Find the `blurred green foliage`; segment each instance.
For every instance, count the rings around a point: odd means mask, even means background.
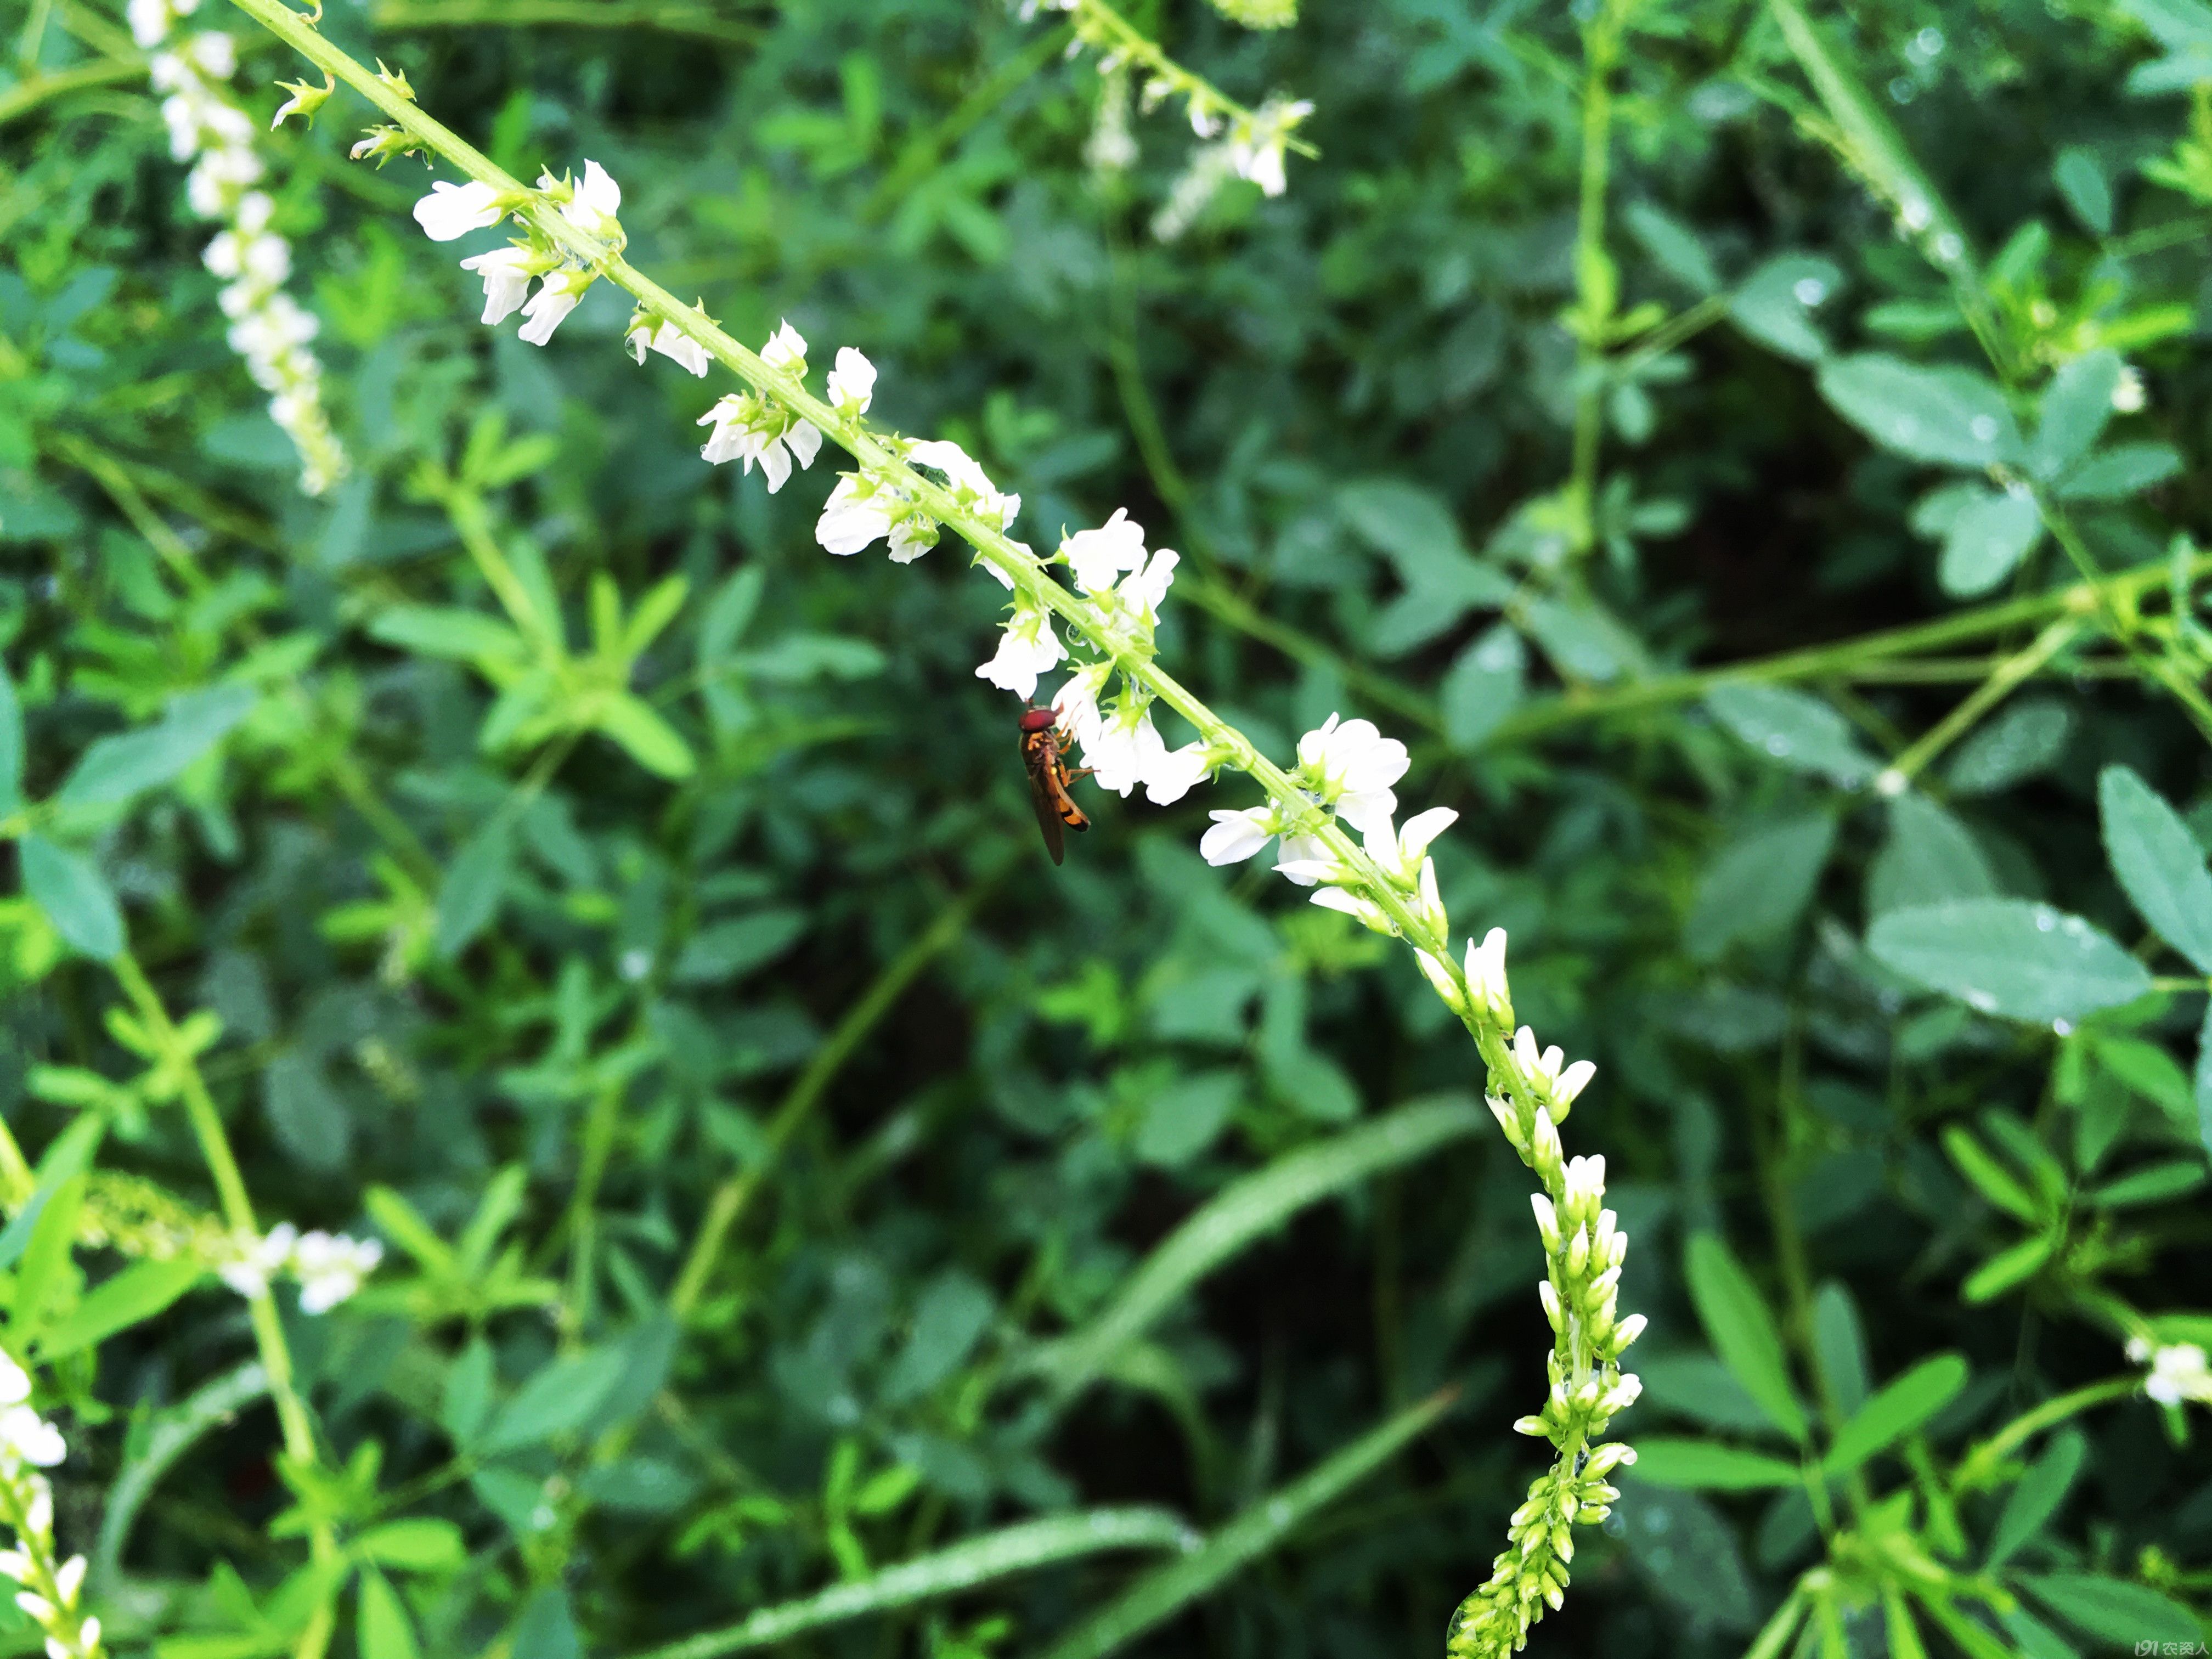
[[[94,1554],[112,1646],[193,1659],[289,1651],[343,1582],[341,1651],[560,1656],[762,1647],[825,1655],[1432,1653],[1534,1471],[1507,1422],[1541,1383],[1526,1175],[1480,1110],[1472,1054],[1402,950],[1194,848],[1218,790],[1164,809],[1085,793],[1096,825],[1053,871],[1030,826],[1010,703],[975,680],[1001,599],[951,541],[917,567],[829,558],[811,538],[828,467],[776,494],[692,453],[719,384],[623,354],[627,304],[603,283],[543,351],[477,325],[472,282],[406,218],[426,175],[348,162],[358,100],[264,140],[352,475],[318,501],[233,356],[140,55],[105,0],[0,4],[0,802],[28,896],[0,899],[0,1108],[50,1177],[105,1133],[79,1255],[10,1304],[9,1349],[46,1341],[71,1438],[59,1526]],[[2126,1339],[2204,1342],[2211,1080],[2197,1040],[2212,949],[2201,577],[2212,17],[2189,0],[1858,5],[1443,3],[1135,5],[1133,21],[1233,97],[1315,100],[1284,197],[1228,180],[1170,241],[1154,229],[1194,144],[1170,112],[1133,113],[1134,166],[1100,164],[1097,65],[991,0],[331,0],[322,27],[516,173],[601,162],[622,182],[630,259],[750,342],[783,319],[878,364],[878,415],[981,459],[1042,547],[1123,507],[1186,556],[1161,659],[1277,757],[1334,710],[1370,715],[1416,746],[1401,800],[1462,811],[1436,856],[1462,925],[1509,929],[1519,1016],[1600,1069],[1573,1139],[1610,1160],[1647,1396],[1624,1429],[1653,1445],[1540,1640],[1608,1657],[1739,1652],[1778,1607],[1810,1607],[1808,1651],[2028,1653],[2190,1638],[2212,1577],[2212,1473],[2180,1413],[2135,1399]],[[239,1304],[211,1285],[66,1328],[155,1224],[191,1234],[215,1199],[186,1103],[197,1078],[224,1121],[259,1215],[382,1237],[385,1269],[331,1314],[284,1313],[322,1456],[284,1462]],[[1910,1557],[1999,1590],[1916,1634],[1895,1586]],[[291,55],[210,0],[265,118]],[[2018,1433],[2021,1413],[2098,1388],[2098,1411]],[[170,1028],[100,964],[127,944]],[[1607,104],[1595,209],[1584,161],[1592,88]]]

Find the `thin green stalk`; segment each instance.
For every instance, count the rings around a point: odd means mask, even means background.
[[[216,1106],[191,1053],[169,1016],[166,1006],[135,958],[126,951],[109,964],[167,1066],[178,1076],[185,1113],[216,1186],[226,1224],[236,1234],[258,1237],[259,1231],[247,1190]],[[273,1295],[264,1287],[246,1299],[252,1331],[288,1457],[304,1469],[321,1462],[307,1407],[298,1390],[291,1357]],[[321,1659],[335,1629],[334,1586],[319,1604],[295,1649],[295,1659]],[[330,1523],[318,1519],[310,1531],[311,1553],[319,1565],[336,1561],[339,1551]]]
[[[1586,69],[1582,94],[1582,144],[1576,262],[1579,319],[1571,478],[1570,484],[1579,551],[1594,544],[1596,483],[1602,429],[1606,337],[1617,307],[1619,276],[1605,246],[1612,113],[1611,77],[1616,70],[1627,7],[1624,0],[1607,0],[1583,31]]]
[[[1072,25],[1062,25],[1036,36],[1024,49],[1000,66],[927,132],[910,141],[859,207],[858,216],[863,222],[874,223],[889,216],[951,149],[1032,76],[1064,50],[1073,33]]]
[[[2124,1374],[2057,1395],[2017,1418],[1971,1450],[1954,1471],[1951,1484],[1954,1492],[1966,1493],[1988,1485],[2013,1450],[2036,1435],[2093,1407],[2138,1392],[2142,1383],[2139,1375]]]
[[[147,70],[143,60],[102,59],[27,78],[0,93],[0,125],[15,119],[52,100],[76,91],[136,81],[143,78]]]
[[[670,1313],[680,1322],[690,1314],[711,1277],[729,1234],[763,1181],[771,1174],[792,1136],[817,1105],[844,1065],[928,963],[957,939],[995,883],[988,878],[951,902],[880,972],[825,1039],[784,1097],[765,1131],[763,1148],[754,1164],[726,1179],[715,1190],[669,1298]]]
[[[1895,780],[1899,787],[1911,780],[1999,702],[2080,636],[2084,624],[2070,616],[2049,624],[2027,647],[2004,659],[1988,678],[1946,716],[1899,755],[1888,767],[1885,780]]]
[[[378,0],[370,20],[376,28],[394,30],[439,27],[501,26],[523,27],[561,26],[617,29],[643,28],[737,46],[755,45],[761,34],[759,27],[717,16],[713,8],[668,0]]]

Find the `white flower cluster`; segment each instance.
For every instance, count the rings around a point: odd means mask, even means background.
[[[2203,1346],[2190,1343],[2154,1344],[2142,1335],[2130,1340],[2126,1352],[2132,1362],[2149,1367],[2144,1380],[2144,1391],[2150,1399],[2168,1407],[2178,1407],[2186,1401],[2212,1407],[2212,1366]]]
[[[323,493],[344,473],[348,463],[321,404],[320,363],[308,347],[319,322],[283,290],[292,269],[289,243],[268,229],[274,202],[258,185],[266,168],[254,146],[253,124],[224,89],[237,67],[232,37],[217,30],[175,35],[178,21],[196,10],[200,0],[129,0],[128,18],[135,40],[150,53],[150,79],[163,98],[161,108],[175,160],[192,162],[186,200],[196,215],[223,224],[203,255],[207,268],[227,284],[219,297],[230,325],[227,338],[258,386],[270,394],[269,413],[290,438],[302,459],[301,488],[311,495]]]
[[[696,423],[714,427],[701,455],[712,465],[741,459],[748,474],[757,461],[773,494],[790,477],[794,459],[801,469],[810,468],[822,444],[822,433],[813,424],[751,392],[723,396]],[[806,372],[806,342],[786,320],[762,348],[759,356],[770,368],[787,372],[803,381]],[[634,352],[638,331],[635,327],[630,337]],[[660,332],[672,331],[664,321]],[[866,377],[872,388],[872,368]]]
[[[459,262],[482,280],[486,295],[482,322],[495,326],[519,309],[526,319],[519,337],[543,347],[596,279],[597,273],[570,260],[558,246],[532,227],[509,245]],[[473,179],[461,185],[439,180],[413,209],[413,216],[434,241],[451,241],[469,232],[494,226],[522,204],[519,198]],[[588,160],[581,183],[542,173],[535,188],[555,204],[563,221],[618,249],[623,239],[617,216],[623,195],[617,184],[598,162]],[[386,141],[380,131],[364,139],[351,152],[356,159],[378,153]],[[691,368],[688,356],[655,342],[647,342]],[[703,374],[703,361],[692,372]]]
[[[289,1272],[299,1282],[301,1310],[311,1316],[322,1314],[353,1296],[382,1259],[383,1247],[375,1240],[359,1240],[317,1230],[301,1235],[290,1223],[282,1223],[263,1237],[248,1235],[234,1243],[233,1256],[217,1269],[226,1285],[249,1300],[266,1293],[271,1280],[281,1273]]]
[[[14,1547],[0,1551],[0,1574],[21,1586],[15,1601],[42,1630],[47,1659],[99,1659],[100,1620],[82,1613],[79,1604],[88,1563],[81,1554],[57,1563],[52,1489],[40,1470],[61,1463],[67,1449],[59,1431],[28,1405],[32,1385],[26,1371],[11,1358],[0,1353],[0,1516],[15,1533]]]

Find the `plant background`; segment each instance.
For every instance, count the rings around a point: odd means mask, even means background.
[[[1233,783],[1169,809],[1084,793],[1094,829],[1051,868],[1028,820],[1012,708],[975,678],[1000,592],[947,544],[913,568],[812,543],[826,465],[776,495],[696,455],[694,420],[722,390],[620,350],[623,298],[601,285],[543,351],[476,324],[468,279],[406,210],[428,178],[344,160],[359,105],[265,139],[295,283],[324,322],[318,349],[353,475],[319,501],[223,340],[153,100],[118,16],[91,0],[0,5],[0,639],[29,731],[27,788],[50,790],[96,738],[151,719],[172,693],[234,682],[258,700],[222,749],[86,831],[130,919],[132,949],[179,1013],[210,1008],[224,1024],[203,1060],[264,1218],[383,1234],[392,1249],[372,1290],[323,1318],[289,1322],[339,1462],[371,1443],[408,1512],[453,1522],[465,1541],[403,1579],[425,1650],[624,1653],[1024,1516],[1112,1503],[1162,1504],[1215,1528],[1404,1406],[1455,1384],[1461,1404],[1334,1502],[1302,1514],[1280,1545],[1141,1640],[1158,1655],[1433,1652],[1536,1463],[1506,1425],[1542,1386],[1526,1176],[1487,1132],[1346,1184],[1258,1237],[1180,1297],[1108,1376],[1064,1402],[1040,1390],[1041,1345],[1094,1317],[1179,1222],[1240,1177],[1405,1103],[1475,1086],[1464,1040],[1401,953],[1258,869],[1209,870],[1196,856],[1206,809],[1249,803]],[[1955,1349],[1972,1380],[1928,1432],[1939,1445],[2119,1368],[2118,1338],[2082,1311],[2106,1289],[2160,1311],[2206,1305],[2202,1152],[2188,1071],[2202,1000],[2156,995],[2067,1036],[1979,1016],[1877,965],[1860,943],[1876,914],[1942,897],[2047,898],[2135,946],[2142,933],[2099,842],[2097,780],[2124,762],[2212,835],[2203,739],[2086,644],[2032,677],[1891,804],[1867,787],[1873,767],[1761,752],[1701,700],[1603,691],[1951,613],[1936,538],[1911,526],[1932,478],[1823,398],[1809,367],[1832,349],[1973,361],[1943,290],[1889,213],[1762,89],[1795,86],[1794,62],[1760,9],[1649,0],[1619,73],[1606,234],[1626,307],[1708,304],[1675,349],[1648,354],[1600,399],[1605,425],[1594,544],[1577,553],[1546,513],[1570,469],[1582,82],[1577,18],[1563,8],[1311,3],[1294,28],[1249,33],[1194,4],[1134,7],[1178,58],[1255,104],[1272,89],[1315,100],[1280,199],[1233,181],[1168,243],[1152,224],[1194,141],[1170,111],[1139,118],[1126,172],[1087,157],[1100,78],[994,4],[331,0],[325,31],[404,70],[426,106],[526,176],[599,160],[623,184],[631,258],[748,341],[786,319],[883,371],[876,412],[902,431],[959,439],[1024,505],[1031,543],[1100,521],[1117,505],[1185,552],[1162,660],[1279,757],[1329,713],[1364,714],[1413,743],[1401,793],[1462,818],[1437,852],[1462,924],[1511,934],[1516,1004],[1545,1040],[1600,1063],[1571,1139],[1601,1152],[1635,1238],[1626,1304],[1650,1313],[1625,1433],[1762,1432],[1759,1411],[1710,1358],[1679,1265],[1686,1239],[1717,1229],[1768,1291],[1800,1362],[1813,1287],[1840,1286],[1876,1379]],[[2040,265],[2000,266],[2023,338],[2134,319],[2128,352],[2148,392],[2124,433],[2186,465],[2084,511],[2094,555],[2112,568],[2159,559],[2205,507],[2202,207],[2141,167],[2172,151],[2186,97],[2123,97],[2150,40],[2135,16],[2095,3],[1851,8],[1849,52],[1975,240],[1996,249],[2028,220],[2048,231]],[[469,515],[542,551],[581,637],[598,573],[633,599],[672,573],[690,582],[631,682],[684,734],[694,775],[673,782],[597,735],[531,753],[486,752],[491,692],[466,664],[377,638],[401,604],[490,608],[461,539]],[[1737,1652],[1812,1557],[1802,1498],[1638,1486],[1577,1559],[1577,1589],[1539,1638],[1560,1653]],[[264,1533],[287,1500],[264,1407],[207,1430],[136,1517],[118,1640],[229,1627],[218,1560],[270,1588],[297,1563]],[[2124,1401],[2086,1422],[2088,1471],[2037,1544],[2045,1564],[2145,1577],[2186,1601],[2212,1545],[2212,1468]],[[246,1353],[244,1313],[212,1288],[106,1346],[76,1387],[74,1461],[60,1474],[64,1534],[96,1531],[152,1426]],[[80,1108],[38,1097],[33,1068],[131,1076],[103,970],[59,946],[33,905],[0,903],[0,1108],[34,1156]],[[2101,1212],[2085,1200],[2073,1255],[1974,1305],[1960,1285],[2018,1229],[1975,1195],[1941,1133],[1996,1107],[2100,1176],[2169,1171],[2150,1202]],[[1130,1579],[1115,1556],[806,1638],[791,1650],[841,1656],[1038,1650]],[[1845,749],[1887,758],[1953,709],[1973,678],[1810,686],[1850,723]],[[105,1158],[204,1205],[209,1192],[182,1120],[158,1102],[114,1116]],[[677,1339],[668,1292],[716,1188],[740,1176],[745,1202]],[[591,1413],[487,1446],[484,1414],[550,1372]],[[300,66],[210,0],[195,23],[238,38],[255,109]],[[2047,544],[1991,599],[2072,574]],[[495,854],[459,862],[495,815],[514,824]],[[1879,1620],[1853,1624],[1854,1651],[1881,1650]]]

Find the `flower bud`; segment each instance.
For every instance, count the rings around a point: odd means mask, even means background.
[[[1614,1334],[1612,1350],[1616,1355],[1632,1344],[1644,1329],[1648,1322],[1644,1314],[1632,1314],[1620,1322]]]
[[[1556,1253],[1559,1247],[1560,1237],[1555,1209],[1550,1199],[1540,1192],[1530,1195],[1536,1222],[1547,1254]]]
[[[1464,1012],[1468,1006],[1467,1000],[1459,985],[1455,983],[1446,963],[1430,953],[1416,951],[1416,957],[1420,969],[1440,997],[1455,1012]]]

